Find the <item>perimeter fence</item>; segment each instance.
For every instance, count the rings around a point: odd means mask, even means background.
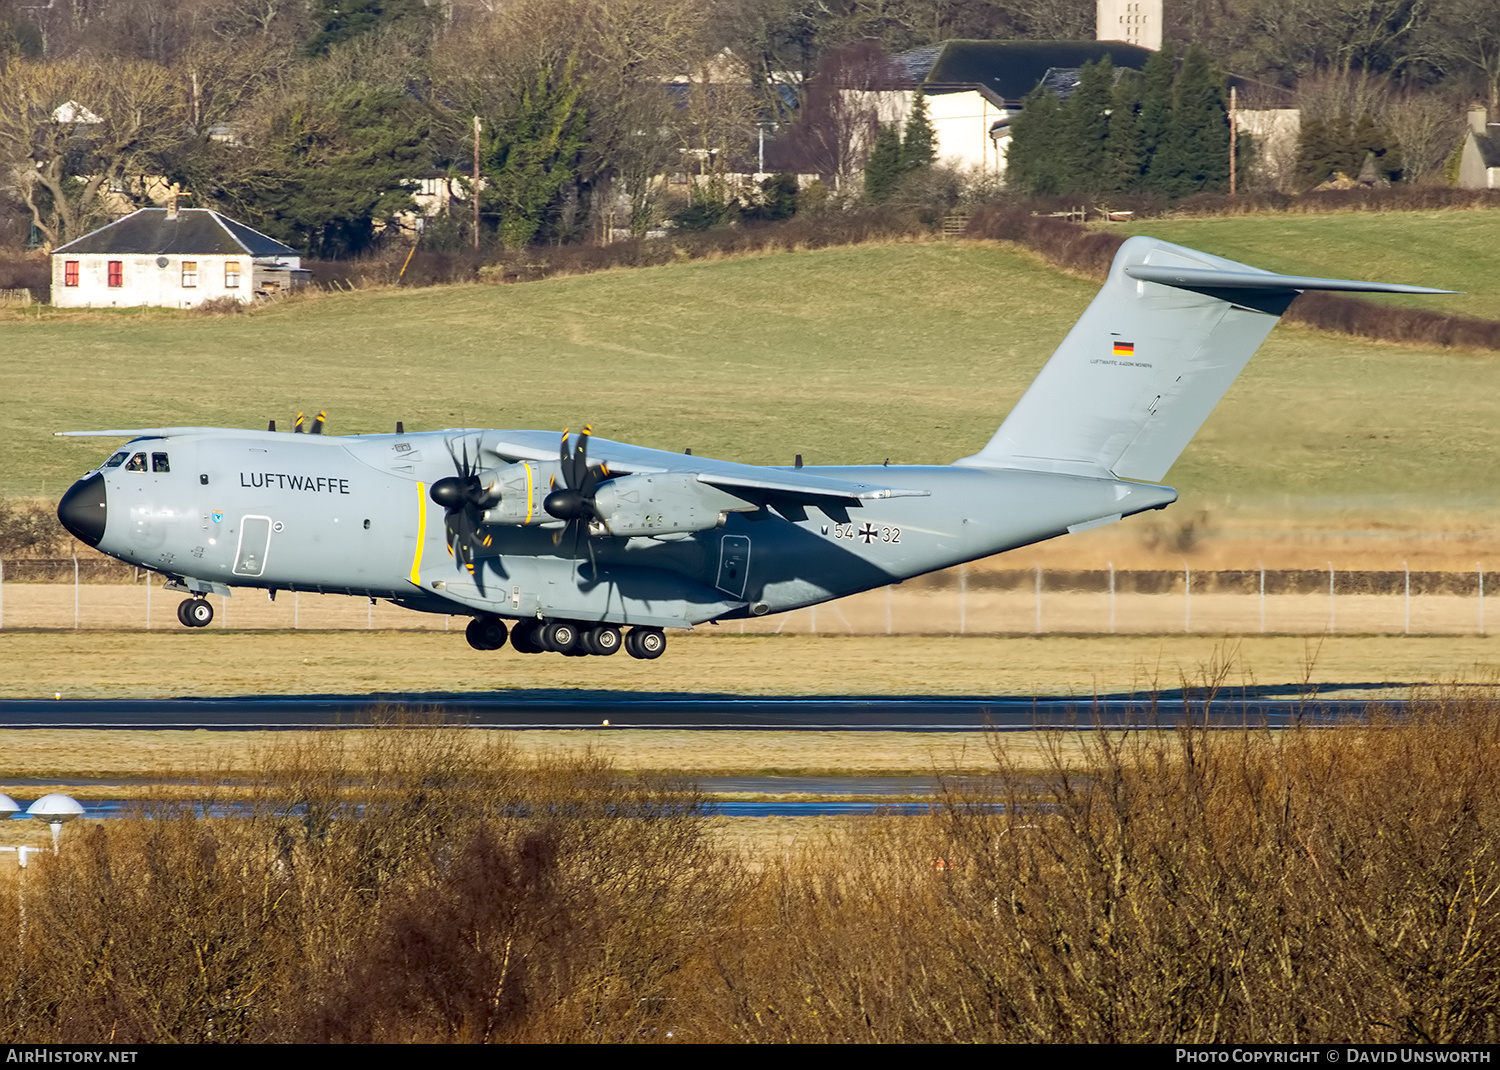
[[[722,625],[741,633],[882,634],[1035,634],[1064,635],[1197,633],[1216,634],[1486,634],[1486,574],[1481,563],[1471,572],[1392,570],[1209,570],[1076,570],[957,568],[796,611]],[[0,629],[150,629],[179,627],[175,609],[183,596],[163,590],[161,577],[107,559],[0,559]],[[443,630],[463,625],[464,618],[415,613],[358,594],[281,591],[275,600],[244,588],[231,598],[213,597],[217,628],[350,630],[355,629]]]

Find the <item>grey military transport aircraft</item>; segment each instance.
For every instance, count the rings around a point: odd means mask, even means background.
[[[1418,294],[1448,292],[1412,286],[1279,275],[1147,237],[1134,237],[1120,247],[1105,285],[985,447],[946,466],[760,467],[589,438],[552,432],[467,429],[350,436],[268,431],[194,427],[60,432],[130,440],[64,494],[57,515],[71,533],[109,555],[162,574],[187,597],[178,610],[183,625],[202,628],[214,615],[205,595],[245,588],[365,595],[422,612],[469,615],[468,640],[477,649],[513,648],[525,653],[661,656],[667,630],[797,609],[1166,506],[1179,496],[1161,480],[1284,311],[1305,289]]]

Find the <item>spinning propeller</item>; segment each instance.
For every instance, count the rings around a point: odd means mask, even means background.
[[[575,446],[570,453],[568,429],[564,429],[560,447],[560,474],[563,486],[552,490],[544,500],[543,507],[548,514],[567,523],[553,536],[554,545],[559,545],[568,532],[572,530],[576,557],[579,542],[591,523],[598,523],[608,532],[608,525],[598,510],[595,495],[600,479],[610,476],[606,465],[589,466],[587,460],[587,445],[592,426],[586,425],[578,438]]]
[[[434,482],[429,491],[430,498],[445,509],[445,526],[448,549],[470,573],[474,572],[474,551],[479,547],[487,547],[493,542],[489,535],[481,535],[482,513],[500,501],[499,488],[494,484],[486,488],[479,479],[477,459],[471,463],[465,442],[462,447],[462,457],[454,452],[451,441],[446,444],[458,475],[445,477]]]

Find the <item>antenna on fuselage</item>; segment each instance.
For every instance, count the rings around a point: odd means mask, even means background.
[[[268,432],[276,432],[276,422],[273,418],[268,421]]]
[[[404,434],[404,422],[399,419],[396,423],[396,435]]]
[[[327,416],[326,411],[320,410],[310,431],[311,434],[319,435],[323,434],[327,420]]]

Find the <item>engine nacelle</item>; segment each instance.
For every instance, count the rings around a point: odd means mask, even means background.
[[[539,462],[532,461],[513,464],[500,469],[491,475],[491,481],[498,486],[500,501],[485,511],[483,517],[485,523],[512,526],[538,525],[559,522],[543,509],[543,501],[556,485],[560,485],[560,465],[557,461]]]
[[[596,505],[614,536],[645,536],[702,531],[722,526],[728,512],[756,510],[757,506],[717,488],[703,483],[690,473],[631,474],[604,482],[596,491]]]

